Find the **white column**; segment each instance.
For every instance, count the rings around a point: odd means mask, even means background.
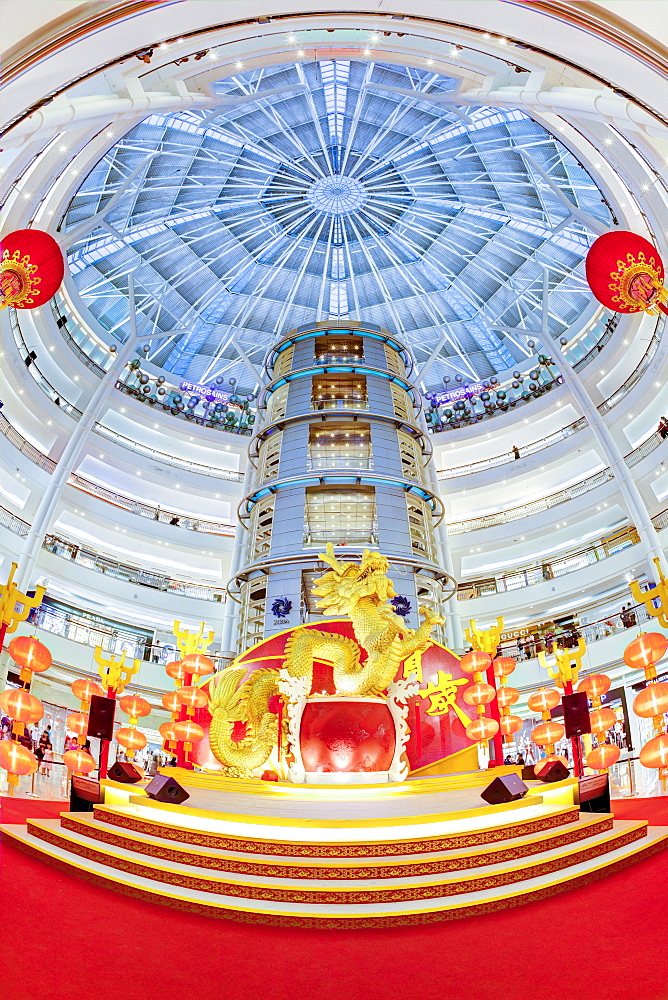
[[[45,536],[49,529],[55,511],[64,489],[84,447],[90,431],[103,411],[104,406],[122,371],[135,350],[139,339],[137,334],[133,283],[130,275],[130,333],[127,340],[118,350],[117,355],[109,369],[102,378],[74,429],[39,504],[31,527],[26,537],[22,553],[19,557],[16,581],[19,590],[25,591],[31,587],[36,566]]]
[[[655,579],[656,569],[653,560],[658,557],[664,572],[668,573],[668,566],[662,546],[638,487],[613,437],[577,373],[573,369],[565,357],[559,344],[555,342],[543,343],[543,349],[548,353],[556,354],[560,361],[560,373],[589,424],[603,456],[613,474],[623,501],[631,520],[635,525],[651,579]]]

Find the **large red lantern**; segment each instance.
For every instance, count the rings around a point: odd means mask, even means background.
[[[172,728],[175,735],[175,739],[184,742],[186,749],[191,749],[192,744],[200,742],[205,736],[204,729],[198,724],[189,720],[185,720],[174,723]]]
[[[193,653],[185,656],[182,661],[187,673],[197,676],[207,675],[215,671],[215,664],[211,658],[201,653]]]
[[[208,703],[207,693],[197,686],[192,685],[182,687],[174,692],[179,704],[187,706],[191,708],[200,708],[205,707]]]
[[[139,717],[149,716],[151,709],[151,704],[145,699],[136,695],[128,695],[121,698],[119,704],[122,711],[130,717],[130,722],[135,723]]]
[[[523,721],[520,717],[513,715],[505,715],[500,717],[500,723],[501,731],[504,736],[512,735],[517,732],[522,728]]]
[[[140,750],[145,748],[148,742],[147,737],[137,729],[132,727],[122,727],[117,730],[115,734],[115,738],[118,744],[125,748],[128,757],[133,758],[135,751]]]
[[[595,770],[606,770],[611,766],[618,761],[621,752],[619,746],[608,744],[601,744],[589,752],[586,759],[587,765]]]
[[[586,260],[586,276],[592,292],[603,305],[614,311],[624,313],[635,313],[640,311],[668,313],[665,303],[668,295],[664,286],[664,270],[661,258],[655,247],[644,238],[628,231],[614,230],[599,237],[590,248]]]
[[[66,725],[69,730],[75,733],[79,736],[84,736],[86,733],[88,725],[88,714],[81,712],[74,713],[70,713],[66,719]]]
[[[30,673],[40,673],[45,671],[52,665],[52,657],[48,648],[37,639],[29,636],[18,636],[9,643],[8,651],[13,660],[24,670],[29,674],[21,679],[30,680]]]
[[[516,662],[514,658],[505,656],[495,657],[493,662],[494,676],[498,679],[511,674],[516,669]]]
[[[487,653],[479,651],[471,651],[462,656],[459,663],[460,669],[465,673],[471,675],[477,673],[484,673],[490,666],[493,658]]]
[[[166,692],[161,696],[162,705],[170,712],[175,712],[179,710],[181,704],[176,691]]]
[[[617,717],[613,709],[605,707],[596,709],[590,713],[590,724],[592,733],[602,733],[613,727],[617,721]]]
[[[159,731],[164,741],[171,742],[176,742],[178,738],[174,730],[174,723],[170,721],[163,723],[159,726]]]
[[[33,753],[20,743],[9,740],[1,740],[0,745],[0,766],[8,772],[8,781],[10,788],[10,794],[13,794],[14,787],[18,784],[18,776],[32,774],[37,769],[38,763],[37,759]]]
[[[581,693],[586,693],[590,700],[598,698],[607,693],[611,685],[611,681],[608,676],[601,674],[592,674],[587,677],[582,679],[578,685],[577,691]]]
[[[88,704],[93,696],[104,697],[104,692],[100,685],[90,679],[82,679],[80,678],[72,682],[71,687],[73,694],[82,702]]]
[[[640,751],[639,756],[640,763],[646,767],[651,768],[668,768],[668,734],[663,733],[656,736],[648,741]]]
[[[87,774],[97,766],[93,757],[87,752],[81,749],[73,749],[66,751],[63,755],[63,761],[68,769],[77,774]]]
[[[167,675],[174,679],[179,684],[183,683],[185,676],[186,670],[181,660],[174,660],[166,664],[165,669]]]
[[[8,717],[17,723],[22,724],[39,722],[43,716],[44,712],[42,704],[35,696],[22,689],[12,689],[3,700],[2,706]]]
[[[494,700],[496,692],[492,686],[484,682],[477,682],[466,687],[463,694],[463,700],[469,705],[482,705],[487,704]]]
[[[498,703],[501,708],[508,708],[514,704],[519,700],[520,694],[519,690],[513,687],[507,686],[503,686],[498,689],[497,697]]]
[[[647,718],[651,718],[662,715],[668,712],[668,683],[664,682],[660,682],[649,685],[636,696],[633,703],[633,712],[640,717]]]
[[[499,724],[496,720],[482,716],[480,716],[468,725],[465,731],[468,738],[473,741],[482,741],[492,739],[499,731]]]
[[[565,730],[562,724],[554,722],[544,722],[535,727],[532,732],[531,737],[534,743],[539,746],[552,746],[564,736]]]
[[[16,230],[1,239],[2,260],[0,266],[0,308],[11,306],[20,309],[33,309],[46,303],[55,293],[63,280],[64,272],[64,257],[57,242],[46,232],[35,229]]]
[[[528,706],[531,711],[545,713],[556,707],[560,702],[561,696],[556,689],[541,688],[529,696],[528,701]]]
[[[624,652],[624,662],[633,669],[646,669],[660,660],[665,654],[668,647],[668,639],[662,633],[644,633],[629,643]]]

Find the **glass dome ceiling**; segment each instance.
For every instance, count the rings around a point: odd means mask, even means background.
[[[152,343],[148,359],[174,375],[198,382],[235,376],[244,390],[253,388],[249,359],[258,368],[270,343],[293,327],[321,320],[359,320],[387,327],[410,345],[421,363],[437,352],[427,378],[428,388],[440,388],[444,374],[478,380],[520,364],[534,352],[525,345],[539,326],[543,274],[549,269],[549,334],[559,338],[592,300],[584,278],[583,258],[595,235],[572,217],[563,197],[604,225],[612,224],[609,208],[591,177],[557,138],[519,110],[457,106],[455,81],[432,72],[364,62],[324,61],[244,72],[213,85],[221,103],[213,110],[152,115],[121,138],[91,170],[70,204],[62,228],[71,229],[104,210],[120,187],[126,187],[92,233],[72,245],[68,264],[81,299],[102,326],[121,339],[128,322],[128,273],[134,273],[136,299],[149,343],[151,331],[175,331],[167,340]],[[527,336],[502,329],[527,328]]]

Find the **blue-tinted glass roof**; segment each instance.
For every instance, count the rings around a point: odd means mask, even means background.
[[[166,370],[196,381],[235,376],[242,387],[253,388],[238,347],[258,366],[272,339],[301,324],[328,319],[369,321],[394,331],[424,361],[439,347],[426,382],[434,389],[445,374],[480,379],[521,363],[532,352],[525,345],[531,334],[504,333],[503,328],[538,329],[544,268],[549,270],[551,336],[560,337],[590,302],[582,260],[595,235],[571,217],[562,197],[606,225],[612,219],[596,183],[563,144],[520,110],[459,106],[453,80],[431,72],[364,62],[322,61],[246,72],[215,85],[221,104],[211,110],[152,115],[119,140],[87,176],[71,203],[63,225],[69,229],[103,210],[127,179],[136,176],[96,230],[72,246],[68,262],[83,301],[103,326],[117,335],[127,326],[128,272],[134,273],[138,306],[147,319],[146,330],[177,331],[151,349],[150,359]]]

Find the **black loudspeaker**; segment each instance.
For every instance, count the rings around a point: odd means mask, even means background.
[[[585,691],[563,696],[562,700],[566,738],[572,738],[584,734],[591,733],[591,729],[587,695]]]
[[[115,709],[115,700],[102,696],[93,695],[91,699],[87,732],[88,737],[93,737],[109,741],[113,739],[113,728]]]
[[[117,782],[133,784],[143,779],[144,773],[142,769],[130,762],[117,760],[108,770],[108,778]]]
[[[534,769],[534,765],[525,765],[522,767],[521,776],[522,780],[526,782],[528,780],[536,780],[536,777]]]
[[[176,781],[172,776],[158,775],[152,779],[145,789],[147,796],[159,802],[168,802],[179,804],[189,798],[189,794]]]
[[[561,781],[568,777],[570,773],[568,768],[560,761],[552,761],[541,769],[540,762],[534,766],[535,776],[537,779],[545,783],[551,783]]]
[[[103,800],[100,789],[100,785],[99,781],[85,777],[73,775],[71,780],[70,793],[70,812],[83,812],[92,811],[95,804],[100,804]]]
[[[481,793],[481,797],[489,804],[502,804],[517,800],[523,797],[529,789],[521,778],[516,773],[512,773],[495,778],[489,786]]]

